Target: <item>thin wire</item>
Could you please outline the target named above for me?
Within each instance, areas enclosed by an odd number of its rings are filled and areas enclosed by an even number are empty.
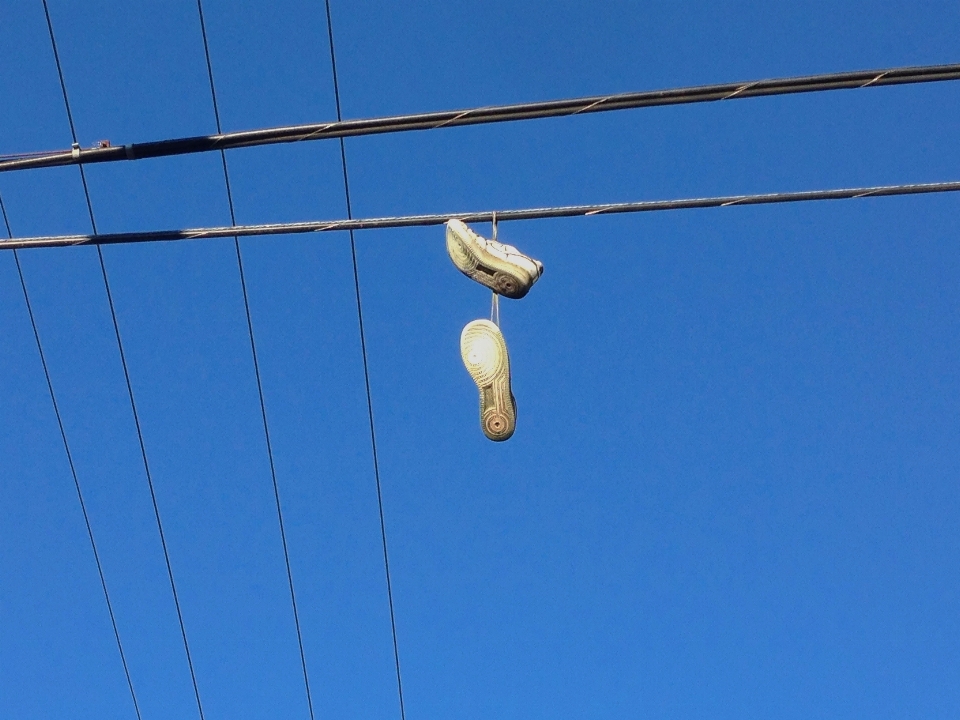
[[[547,118],[652,107],[804,93],[946,81],[960,79],[960,64],[846,72],[636,92],[518,104],[412,114],[399,116],[307,124],[113,146],[65,150],[0,162],[0,171],[78,164],[132,160],[144,158],[186,154],[260,145],[327,139]]]
[[[437,226],[445,224],[451,217],[467,222],[490,222],[494,212],[499,222],[590,216],[594,215],[684,210],[786,203],[959,192],[960,181],[945,182],[744,195],[534,208],[509,210],[456,212],[360,219],[347,219],[216,227],[109,234],[46,236],[22,238],[0,243],[0,249],[50,248],[92,244],[98,245],[204,239],[236,236],[262,236],[396,228]]]
[[[100,267],[126,385],[139,444],[144,470],[148,485],[175,607],[200,719],[205,720],[195,671],[189,646],[169,553],[163,529],[160,513],[148,460],[141,426],[130,375],[125,355],[116,311],[103,255],[102,248],[98,245],[97,250]],[[47,0],[42,1],[65,107],[73,141],[77,144],[77,136],[54,31]],[[87,207],[93,232],[98,233],[88,185],[82,165],[79,169]]]
[[[43,371],[49,395],[56,418],[59,431],[93,554],[104,597],[126,680],[137,718],[142,719],[129,668],[121,640],[117,622],[108,590],[104,572],[97,547],[92,527],[68,440],[39,333],[37,322],[34,314],[18,252],[14,250],[13,255],[25,304]],[[8,238],[13,237],[9,219],[1,196],[0,207]]]
[[[397,631],[389,559],[381,481],[379,467],[368,358],[366,345],[357,254],[353,228],[349,230],[350,244],[355,293],[370,433],[372,456],[375,475],[381,536],[396,674],[400,714],[401,720],[405,720],[405,712]],[[330,52],[333,85],[338,123],[342,120],[342,116],[330,0],[324,0]],[[348,219],[352,219],[352,209],[347,162],[344,139],[339,139],[345,195],[346,208]]]
[[[267,452],[286,571],[300,657],[306,697],[311,720],[315,717],[295,590],[294,582],[285,529],[278,483],[269,428],[254,331],[239,237],[234,235],[234,244],[258,395],[266,448]],[[197,5],[204,51],[216,125],[218,134],[222,132],[220,116],[202,2],[197,0]],[[236,226],[235,208],[225,151],[221,149],[220,153],[230,215],[231,225]]]

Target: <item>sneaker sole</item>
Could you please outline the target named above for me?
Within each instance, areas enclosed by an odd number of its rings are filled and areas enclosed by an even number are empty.
[[[533,283],[529,279],[518,274],[516,268],[509,263],[491,255],[475,244],[472,240],[448,226],[446,234],[446,243],[449,256],[459,270],[469,277],[499,294],[512,299],[521,299],[527,294]]]
[[[509,360],[505,341],[498,327],[488,320],[476,320],[469,323],[462,331],[460,346],[464,365],[479,389],[481,427],[486,437],[494,441],[505,441],[513,435],[516,425],[516,404],[511,390]]]

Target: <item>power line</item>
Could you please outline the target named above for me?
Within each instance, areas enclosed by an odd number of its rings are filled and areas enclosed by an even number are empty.
[[[758,205],[956,192],[960,191],[960,181],[936,183],[894,185],[746,195],[723,196],[505,210],[495,210],[397,216],[376,218],[328,220],[154,231],[104,234],[48,236],[20,238],[0,243],[0,249],[50,248],[92,244],[96,245],[205,239],[235,236],[258,236],[433,226],[441,225],[454,217],[466,222],[491,222],[495,213],[498,222],[503,222],[616,214]]]
[[[121,364],[136,430],[143,465],[152,503],[172,594],[178,619],[183,644],[197,704],[200,720],[204,720],[204,716],[195,672],[167,545],[163,529],[159,508],[153,483],[130,375],[122,342],[118,320],[104,259],[102,248],[98,245],[97,250],[102,277],[118,348]],[[73,143],[77,145],[77,136],[54,31],[47,0],[42,0],[48,30]],[[84,169],[81,165],[79,169],[86,203],[93,232],[97,233],[96,222]]]
[[[125,677],[137,718],[141,720],[141,715],[124,649],[121,640],[118,626],[110,597],[91,522],[86,506],[52,381],[25,279],[18,252],[14,250],[13,255],[26,308],[43,372],[69,468],[74,484],[79,504],[94,558],[109,617],[118,649]],[[0,209],[8,238],[13,236],[5,206],[0,196]]]
[[[827,91],[960,80],[960,64],[950,64],[835,73],[606,95],[375,118],[296,125],[103,147],[81,148],[76,145],[71,149],[36,155],[25,153],[14,159],[0,161],[0,172],[66,165],[123,161],[301,141],[350,137],[547,118],[631,109]]]
[[[361,299],[361,290],[354,232],[354,228],[349,228],[349,236],[359,330],[373,462],[376,485],[382,546],[395,665],[400,713],[401,720],[405,720],[405,713],[402,684],[401,669],[389,559],[381,481],[378,457],[371,387]],[[330,0],[324,0],[325,6],[335,103],[338,122],[342,121],[342,116]],[[339,139],[346,208],[348,220],[352,220],[352,209],[347,162],[344,139],[342,135]]]
[[[245,280],[245,275],[241,249],[238,236],[234,235],[234,244],[256,383],[266,448],[269,464],[291,602],[300,656],[303,679],[310,718],[314,719],[314,709],[310,686],[290,558],[289,554],[278,484],[266,409],[248,293]],[[197,0],[198,13],[217,132],[221,133],[222,129],[202,2]],[[221,149],[220,153],[229,209],[231,224],[236,225],[235,208],[225,151]]]

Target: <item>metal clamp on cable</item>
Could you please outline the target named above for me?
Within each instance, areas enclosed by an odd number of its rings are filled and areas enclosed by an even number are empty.
[[[79,160],[80,156],[80,147],[79,143],[75,142],[72,145],[72,160]]]

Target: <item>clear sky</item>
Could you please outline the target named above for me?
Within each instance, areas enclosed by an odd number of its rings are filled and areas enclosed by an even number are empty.
[[[458,274],[446,257],[441,227],[356,234],[407,718],[955,718],[960,704],[960,331],[960,198],[946,195],[503,224],[499,235],[545,262],[546,274],[523,301],[501,303],[519,410],[518,431],[505,445],[488,442],[479,431],[476,391],[458,357],[462,325],[488,314],[490,294]],[[206,719],[308,718],[232,239],[104,249]],[[349,118],[802,74],[960,61],[960,18],[955,1],[479,2],[332,0],[344,116]],[[355,216],[410,214],[960,179],[960,83],[944,83],[648,110],[347,140]],[[242,240],[248,286],[317,718],[399,718],[348,237],[340,234]],[[136,718],[10,253],[0,257],[0,718]],[[144,720],[198,717],[94,248],[22,252],[21,259]],[[215,131],[195,1],[49,0],[81,144],[126,143]],[[335,119],[324,10],[316,0],[204,0],[223,125],[228,130]],[[219,157],[211,154],[88,167],[93,206],[102,232],[229,224]],[[69,147],[70,137],[40,0],[0,1],[0,153]],[[338,144],[323,142],[228,152],[239,223],[344,217]],[[90,231],[76,167],[0,175],[0,190],[16,236]]]

